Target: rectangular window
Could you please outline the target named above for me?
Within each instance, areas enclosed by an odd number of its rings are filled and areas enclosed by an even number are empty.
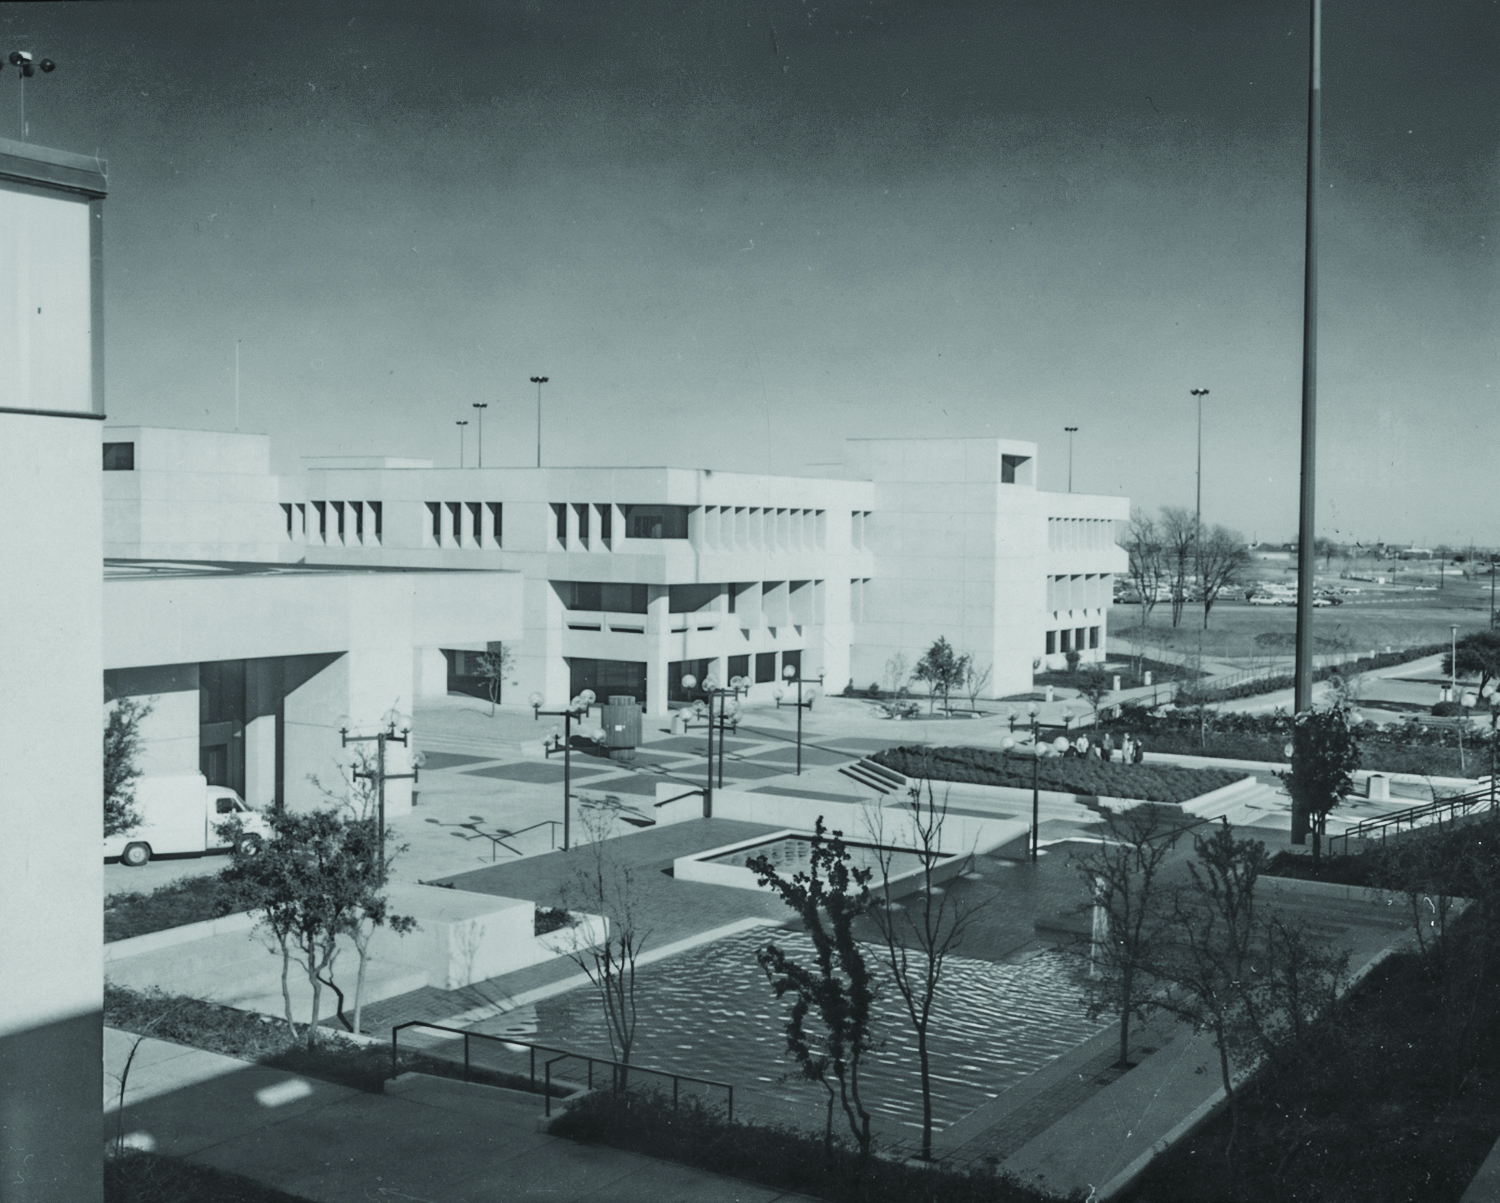
[[[723,586],[716,584],[687,584],[669,586],[669,613],[694,613],[706,609],[721,592]]]
[[[318,519],[318,538],[326,542],[328,531],[327,512],[326,503],[321,501],[313,501],[312,504],[317,513]]]
[[[620,507],[627,524],[626,536],[633,539],[686,539],[688,535],[688,507],[669,505],[626,505]]]
[[[776,653],[772,652],[756,653],[755,664],[755,683],[764,683],[776,680]]]
[[[606,612],[647,614],[648,588],[645,584],[629,584],[569,581],[553,581],[553,587],[564,607],[570,610]]]
[[[1089,633],[1088,637],[1089,641],[1088,645],[1091,650],[1099,648],[1099,633],[1100,629],[1097,625],[1088,628]]]
[[[338,539],[342,542],[345,536],[345,508],[344,503],[336,502],[331,502],[330,505],[333,509],[336,517],[336,526]]]
[[[134,442],[103,443],[103,471],[134,471]]]
[[[1001,484],[1029,483],[1025,480],[1025,474],[1022,474],[1022,478],[1018,483],[1018,470],[1029,461],[1030,457],[1011,455],[1002,455],[1001,474]]]
[[[565,546],[567,537],[567,506],[563,503],[550,503],[554,516],[555,538]]]
[[[801,674],[801,650],[789,650],[781,653],[783,679],[785,676],[785,670],[789,667],[795,669],[792,679],[796,680]]]
[[[571,696],[576,697],[586,689],[593,691],[601,704],[615,697],[631,696],[644,708],[647,698],[646,687],[647,663],[568,657]]]
[[[1049,655],[1055,654],[1057,650],[1057,631],[1048,631],[1046,634],[1046,654]]]
[[[305,503],[297,503],[295,507],[297,512],[297,524],[300,531],[301,535],[305,537],[307,532],[307,526],[306,507]]]
[[[284,511],[286,520],[286,532],[288,539],[292,538],[294,533],[293,522],[293,506],[289,503],[282,503],[281,507]]]
[[[435,545],[442,545],[442,532],[441,503],[427,501],[426,505],[429,511],[430,519],[430,538]]]
[[[363,543],[364,535],[364,510],[363,503],[349,501],[348,505],[353,517],[354,532],[357,540]]]
[[[750,670],[750,658],[748,654],[728,656],[728,674],[731,681],[736,677],[748,678]]]
[[[491,518],[491,536],[494,547],[502,547],[503,517],[502,503],[493,503],[487,503]]]
[[[611,544],[612,538],[612,528],[613,504],[606,503],[596,507],[599,513],[599,523],[600,539],[607,545]]]
[[[383,533],[383,503],[378,501],[365,503],[370,512],[373,537],[377,542],[381,540]]]
[[[575,503],[573,507],[577,517],[578,539],[586,548],[589,544],[590,532],[590,512],[591,506],[587,503]]]
[[[462,503],[448,502],[446,506],[449,514],[449,535],[454,546],[462,546]]]
[[[470,535],[473,545],[477,547],[482,546],[483,542],[482,533],[482,518],[483,508],[480,502],[467,503],[470,519]]]
[[[1086,646],[1087,634],[1086,628],[1077,628],[1075,631],[1074,644],[1074,649],[1080,651],[1084,650]]]
[[[714,660],[705,658],[675,662],[670,662],[668,666],[668,700],[674,702],[687,702],[706,696],[701,686],[714,664]],[[683,677],[691,675],[695,682],[691,690],[683,684]]]

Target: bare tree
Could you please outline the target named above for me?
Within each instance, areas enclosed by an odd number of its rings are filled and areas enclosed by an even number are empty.
[[[1190,566],[1194,563],[1197,538],[1197,523],[1194,513],[1182,507],[1162,507],[1160,526],[1164,559],[1171,595],[1171,612],[1172,626],[1177,628],[1190,591],[1189,584]]]
[[[1146,625],[1151,611],[1157,603],[1160,587],[1169,580],[1162,534],[1154,519],[1137,509],[1132,513],[1127,530],[1124,546],[1128,556],[1128,578],[1141,597],[1142,613],[1142,627]]]
[[[903,653],[897,651],[885,664],[883,683],[886,691],[898,699],[903,692],[910,674],[909,661]]]
[[[1182,827],[1169,825],[1155,806],[1141,805],[1124,812],[1104,811],[1105,836],[1098,845],[1071,858],[1088,887],[1096,921],[1096,938],[1091,940],[1090,1012],[1095,1017],[1108,1011],[1119,1015],[1119,1066],[1127,1066],[1131,1016],[1142,1015],[1154,995],[1150,988],[1152,967],[1158,962],[1174,916],[1170,900],[1160,888],[1163,866],[1180,838]]]
[[[964,660],[965,674],[963,688],[971,703],[971,710],[977,711],[977,698],[985,688],[991,676],[992,666],[985,666],[981,671],[972,655],[965,655]]]
[[[1251,562],[1249,551],[1241,534],[1222,525],[1215,525],[1210,531],[1204,534],[1198,543],[1196,559],[1199,587],[1203,603],[1203,627],[1207,629],[1211,609],[1219,594],[1240,581]]]
[[[902,835],[896,837],[921,863],[920,878],[893,884],[892,861],[896,849],[888,846],[882,826],[885,810],[874,811],[874,841],[879,848],[879,875],[870,914],[884,942],[887,963],[916,1036],[923,1110],[922,1159],[932,1159],[932,1094],[928,1040],[937,993],[947,956],[961,944],[966,930],[983,906],[981,900],[956,898],[935,879],[938,868],[950,858],[942,854],[943,830],[948,801],[936,802],[930,777],[924,776],[916,781],[899,811],[907,822]]]
[[[628,1067],[637,1027],[637,960],[651,933],[643,924],[645,918],[634,870],[614,853],[610,842],[621,805],[618,799],[608,798],[601,801],[585,801],[580,805],[579,816],[586,840],[570,854],[578,858],[564,897],[566,908],[600,915],[608,926],[602,941],[590,946],[575,946],[567,955],[578,965],[598,992],[605,1014],[606,1028],[615,1060]],[[627,1085],[623,1070],[618,1084],[622,1089]]]
[[[500,642],[494,642],[489,645],[489,649],[477,657],[478,674],[485,683],[488,697],[491,703],[491,716],[493,717],[496,704],[501,700],[504,680],[514,669],[514,653]]]

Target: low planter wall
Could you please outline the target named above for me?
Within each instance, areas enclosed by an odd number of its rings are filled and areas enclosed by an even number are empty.
[[[243,912],[215,919],[196,922],[111,942],[104,945],[104,963],[108,963],[177,945],[217,936],[250,932],[258,921],[248,913]]]

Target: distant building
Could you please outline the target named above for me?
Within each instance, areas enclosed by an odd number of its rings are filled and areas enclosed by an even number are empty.
[[[687,698],[682,677],[746,677],[757,694],[769,695],[788,667],[832,691],[882,680],[888,660],[903,654],[910,668],[939,635],[993,673],[985,692],[995,697],[1029,688],[1034,665],[1061,666],[1070,651],[1089,663],[1105,658],[1113,575],[1127,566],[1113,527],[1128,516],[1128,499],[1036,491],[1036,445],[999,439],[851,440],[845,477],[783,477],[667,467],[438,469],[419,461],[380,458],[309,459],[298,477],[271,478],[264,436],[111,427],[106,436],[119,458],[139,479],[106,484],[109,554],[126,559],[181,556],[221,559],[216,545],[247,558],[322,565],[514,571],[524,579],[523,630],[515,636],[494,629],[420,650],[419,692],[440,693],[467,673],[469,654],[504,641],[516,656],[507,690],[559,703],[588,687],[601,697],[629,693],[654,715]],[[208,485],[216,471],[228,477],[225,495]]]

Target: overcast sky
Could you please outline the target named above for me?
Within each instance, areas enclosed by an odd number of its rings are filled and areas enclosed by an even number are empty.
[[[547,3],[0,5],[0,51],[28,48],[61,64],[26,87],[31,141],[106,157],[106,393],[112,422],[232,428],[235,342],[241,342],[241,429],[270,433],[278,469],[305,455],[389,453],[458,462],[458,421],[484,400],[486,464],[535,462],[535,374],[547,374],[543,454],[548,464],[640,463],[802,473],[841,459],[843,437],[993,434],[1040,442],[1042,487],[1067,487],[1066,425],[1077,425],[1073,484],[1149,506],[1193,503],[1194,387],[1204,387],[1204,516],[1277,541],[1296,533],[1308,20],[1304,3],[813,0]],[[1318,530],[1344,539],[1500,543],[1493,492],[1500,346],[1498,4],[1328,0],[1325,13]],[[0,136],[19,135],[18,77],[0,72]]]

